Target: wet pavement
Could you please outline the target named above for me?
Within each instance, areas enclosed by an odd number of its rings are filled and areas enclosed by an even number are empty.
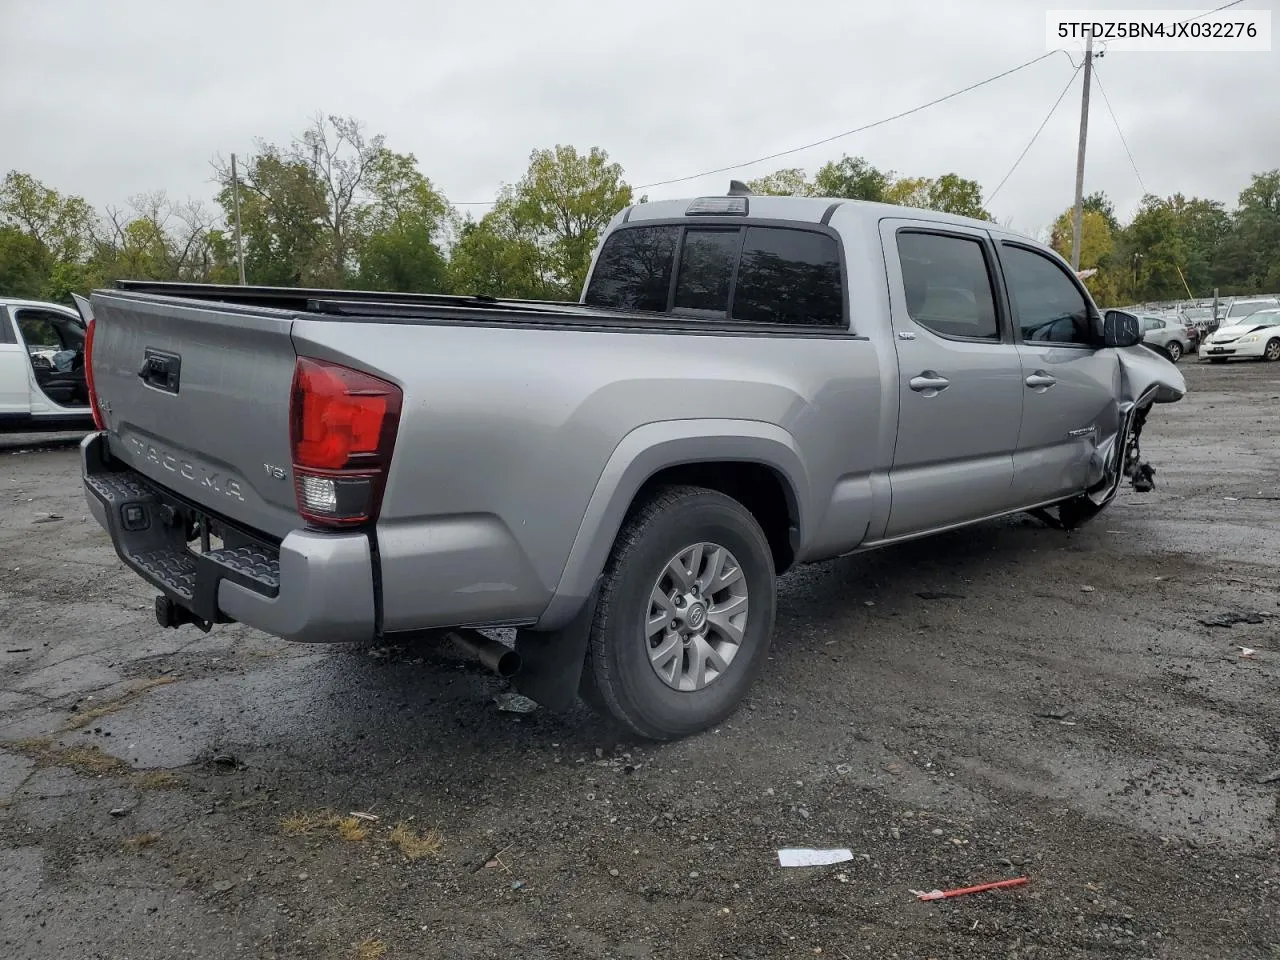
[[[1143,444],[1158,485],[1149,495],[1129,491],[1093,525],[1068,536],[1023,517],[794,572],[782,582],[774,656],[746,706],[719,730],[673,745],[629,742],[583,709],[564,716],[499,711],[502,683],[451,649],[289,645],[240,626],[166,631],[154,624],[151,591],[122,567],[82,502],[73,437],[0,439],[0,957],[1019,957],[1280,957],[1280,865],[1275,828],[1279,762],[1280,364],[1184,365],[1192,393],[1152,413]],[[910,892],[1028,875],[1026,888],[920,904]],[[779,869],[776,849],[848,846],[856,859],[834,867]],[[1205,624],[1222,613],[1253,614],[1230,627]]]

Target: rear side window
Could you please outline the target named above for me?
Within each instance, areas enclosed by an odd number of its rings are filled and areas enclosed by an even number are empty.
[[[13,344],[17,343],[16,335],[14,331],[11,319],[8,313],[8,309],[0,304],[0,344]]]
[[[617,230],[608,237],[601,251],[584,299],[590,305],[622,310],[665,311],[667,307],[673,264],[682,228],[675,226],[657,226]]]
[[[753,226],[746,229],[733,299],[732,315],[735,320],[760,323],[837,326],[843,324],[843,295],[837,242],[832,236],[809,231]]]
[[[718,230],[688,229],[685,235],[673,305],[673,309],[710,313],[723,317],[727,314],[733,268],[742,241],[740,230]]]
[[[899,232],[897,241],[908,314],[914,322],[934,333],[947,338],[978,339],[997,341],[1000,337],[991,279],[982,245],[979,240],[951,235]]]

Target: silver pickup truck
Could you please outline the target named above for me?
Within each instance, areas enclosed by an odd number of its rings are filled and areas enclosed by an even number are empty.
[[[1150,483],[1137,440],[1151,404],[1179,400],[1186,386],[1178,370],[1141,341],[1137,317],[1111,310],[1103,317],[1067,265],[1047,247],[984,221],[862,202],[752,196],[735,187],[729,195],[645,203],[621,211],[605,232],[579,303],[557,303],[427,295],[122,282],[79,303],[88,325],[89,382],[98,429],[82,446],[87,501],[124,562],[159,590],[155,612],[163,625],[241,622],[286,639],[349,642],[451,635],[541,703],[559,709],[581,696],[644,738],[677,738],[709,727],[732,713],[765,663],[774,623],[776,578],[789,568],[1027,510],[1068,529],[1093,517],[1127,480]],[[514,650],[479,629],[516,627]]]

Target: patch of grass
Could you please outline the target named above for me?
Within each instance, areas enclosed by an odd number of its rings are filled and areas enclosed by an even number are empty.
[[[281,830],[288,836],[300,836],[331,831],[342,840],[350,842],[359,842],[368,838],[369,830],[358,817],[343,817],[330,810],[307,812],[293,812],[281,821]]]
[[[160,835],[155,833],[143,833],[126,839],[125,844],[131,848],[140,849],[151,845],[160,839]]]
[[[134,778],[134,785],[140,790],[161,790],[174,789],[182,786],[184,782],[182,778],[172,772],[160,770],[161,771],[151,771],[140,774]]]
[[[355,960],[380,960],[387,952],[387,945],[381,939],[368,939],[356,945],[354,952]]]
[[[332,811],[324,810],[320,811],[308,812],[295,811],[281,820],[281,829],[288,836],[297,836],[310,834],[332,825],[338,818]]]
[[[154,688],[172,683],[176,679],[169,676],[147,679],[139,686],[116,698],[91,709],[79,711],[72,716],[64,726],[63,730],[76,730],[87,726],[96,720],[122,709]]]
[[[9,746],[35,760],[38,767],[63,766],[82,774],[93,776],[117,775],[127,773],[132,769],[126,762],[104,752],[96,746],[83,746],[65,747],[55,744],[48,738],[33,738],[14,742]]]
[[[367,828],[360,819],[353,817],[346,817],[339,820],[336,826],[337,833],[342,840],[350,842],[358,842],[367,839],[369,833]]]
[[[406,824],[402,823],[394,827],[390,835],[390,841],[397,845],[404,856],[412,862],[426,857],[438,855],[442,848],[442,837],[435,831],[419,833]]]

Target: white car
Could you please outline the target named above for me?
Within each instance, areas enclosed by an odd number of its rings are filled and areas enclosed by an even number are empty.
[[[0,298],[0,432],[34,432],[64,429],[93,429],[92,415],[89,407],[85,365],[85,326],[77,311],[54,303]]]
[[[1249,358],[1270,361],[1280,360],[1280,308],[1273,307],[1242,316],[1228,317],[1218,329],[1207,337],[1201,347],[1200,355],[1212,363],[1224,363],[1231,358]]]

